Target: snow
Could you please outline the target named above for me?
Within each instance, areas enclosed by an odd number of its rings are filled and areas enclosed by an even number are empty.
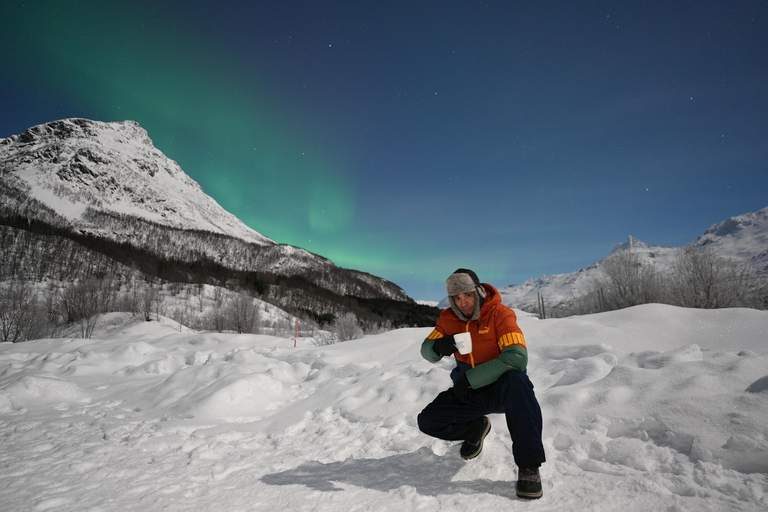
[[[273,241],[247,226],[232,214],[226,211],[172,160],[154,146],[146,131],[133,121],[107,123],[82,119],[65,119],[29,128],[22,139],[17,135],[0,141],[8,141],[0,149],[0,159],[17,162],[8,178],[24,182],[31,196],[82,228],[92,230],[100,228],[83,217],[87,206],[99,211],[128,215],[163,225],[184,229],[208,231],[227,235],[261,245],[274,245]]]
[[[766,510],[768,503],[768,312],[743,309],[707,311],[648,305],[595,315],[543,321],[519,312],[519,321],[530,347],[529,373],[545,416],[544,440],[548,461],[542,468],[544,498],[523,504],[515,495],[516,469],[503,415],[491,415],[493,428],[478,459],[462,461],[457,444],[430,438],[417,430],[416,415],[434,396],[449,385],[449,360],[433,365],[420,358],[418,347],[430,328],[404,329],[319,348],[309,339],[294,340],[269,336],[180,331],[174,321],[144,322],[116,313],[104,320],[93,339],[47,339],[0,346],[0,481],[0,502],[5,510],[59,511],[246,510],[435,510],[466,511],[520,508],[545,511],[580,510],[603,511]]]
[[[701,236],[694,241],[691,245],[698,247],[709,247],[715,250],[724,257],[736,259],[751,259],[760,273],[768,273],[768,233],[768,206],[756,212],[748,213],[734,217],[713,225]]]

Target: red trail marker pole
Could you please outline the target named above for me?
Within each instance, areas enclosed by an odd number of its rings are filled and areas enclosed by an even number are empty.
[[[296,321],[296,326],[294,342],[294,347],[298,346],[297,345],[297,342],[299,326],[299,319],[297,316]]]

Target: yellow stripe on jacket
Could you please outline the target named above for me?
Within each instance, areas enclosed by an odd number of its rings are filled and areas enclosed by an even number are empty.
[[[438,339],[444,337],[444,334],[440,332],[436,329],[434,329],[427,337],[427,339]]]
[[[507,347],[512,346],[521,346],[527,350],[526,342],[522,334],[515,332],[510,332],[512,333],[507,333],[501,336],[498,341],[498,345],[501,350]]]

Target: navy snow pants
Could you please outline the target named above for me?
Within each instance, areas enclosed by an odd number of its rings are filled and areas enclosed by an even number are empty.
[[[469,426],[473,420],[491,413],[504,413],[513,444],[513,454],[515,462],[519,467],[538,467],[546,460],[542,440],[542,420],[541,409],[533,391],[533,385],[525,372],[510,370],[502,375],[495,383],[472,391],[471,403],[463,404],[457,400],[450,389],[442,392],[418,415],[418,424],[421,431],[426,434],[444,440],[465,440],[468,434]]]

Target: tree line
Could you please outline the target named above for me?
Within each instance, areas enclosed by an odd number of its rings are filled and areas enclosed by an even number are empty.
[[[768,281],[765,276],[758,273],[751,262],[720,257],[709,247],[687,247],[679,251],[670,268],[661,268],[648,262],[639,254],[631,250],[620,251],[611,255],[600,264],[602,275],[594,282],[592,291],[565,303],[546,305],[540,296],[538,305],[539,313],[554,317],[558,317],[616,310],[642,304],[660,303],[689,308],[712,309],[739,307],[759,309],[768,309]]]
[[[295,336],[296,318],[273,306],[249,294],[212,286],[137,280],[93,278],[66,283],[15,281],[0,282],[0,342],[18,342],[43,338],[57,338],[63,335],[90,338],[102,321],[104,315],[113,312],[126,313],[143,321],[160,320],[161,316],[174,320],[181,332],[186,328],[205,331],[263,334],[291,338]],[[391,329],[392,325],[386,321],[380,324],[361,321],[352,311],[327,318],[326,324],[319,324],[306,316],[299,319],[299,336],[312,338],[316,344],[322,345],[359,338],[365,334],[382,332]]]
[[[337,268],[330,263],[322,268],[289,275],[229,266],[198,253],[196,259],[175,257],[126,242],[113,240],[96,234],[79,232],[66,225],[55,225],[0,209],[0,251],[3,261],[0,271],[0,280],[61,281],[81,281],[108,276],[114,279],[156,279],[162,282],[219,286],[255,296],[280,308],[293,315],[315,321],[320,325],[329,325],[346,313],[353,313],[365,330],[374,330],[383,324],[395,327],[434,325],[440,310],[417,304],[410,299],[400,300],[383,296],[381,289],[369,282],[383,280],[363,273]],[[191,233],[176,229],[178,237],[198,240],[198,244],[215,247],[223,240],[221,236],[211,233]],[[155,228],[171,246],[185,245],[178,241],[171,243],[172,228]],[[349,290],[353,293],[342,294],[333,290]]]

